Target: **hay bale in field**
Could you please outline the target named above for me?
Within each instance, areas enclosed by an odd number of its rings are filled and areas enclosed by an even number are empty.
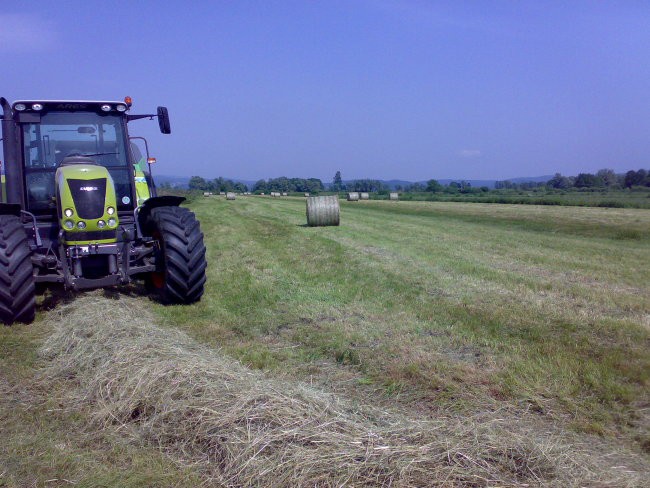
[[[359,193],[357,192],[350,192],[348,193],[347,194],[347,201],[358,201],[359,199]]]
[[[390,200],[397,201],[399,198],[399,194],[396,192],[390,192],[389,197]]]
[[[281,196],[288,196],[288,193],[286,192],[282,192]]]
[[[212,195],[212,193],[210,192],[204,192],[203,195],[204,197],[208,197]]]
[[[309,226],[338,226],[340,222],[340,209],[337,195],[328,196],[308,197],[306,200],[306,210],[307,222]]]
[[[367,192],[361,192],[360,195],[360,200],[369,200],[369,193]]]
[[[226,197],[227,200],[235,200],[236,198],[236,194],[233,192],[227,192]]]
[[[305,197],[309,197],[310,195],[311,194],[307,192],[305,193],[304,194]]]
[[[220,190],[219,195],[225,195],[225,192],[221,191]]]

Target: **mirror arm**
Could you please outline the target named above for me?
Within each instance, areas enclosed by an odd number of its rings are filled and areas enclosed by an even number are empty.
[[[136,120],[146,118],[148,118],[152,121],[154,117],[158,117],[158,115],[156,114],[148,114],[132,115],[128,114],[130,115],[127,115],[127,121]]]

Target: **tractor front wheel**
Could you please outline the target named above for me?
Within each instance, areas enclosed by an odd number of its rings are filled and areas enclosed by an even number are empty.
[[[204,284],[206,280],[205,272],[207,265],[205,257],[206,251],[200,226],[193,213],[185,208],[172,206],[152,208],[147,228],[153,238],[157,240],[159,246],[156,255],[156,270],[147,277],[148,288],[158,295],[161,302],[168,304],[187,304],[199,301],[204,291]]]
[[[35,318],[35,287],[33,273],[33,266],[31,262],[31,254],[26,233],[19,217],[11,215],[0,215],[0,321],[8,325],[18,322],[31,323]]]

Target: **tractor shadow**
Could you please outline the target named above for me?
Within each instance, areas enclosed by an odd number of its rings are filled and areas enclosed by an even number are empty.
[[[78,291],[66,290],[61,286],[55,286],[36,283],[36,308],[37,312],[48,312],[53,310],[60,306],[71,303],[79,297],[88,295],[116,300],[123,298],[137,298],[142,297],[151,298],[151,294],[143,283],[134,283],[117,287],[84,291]]]

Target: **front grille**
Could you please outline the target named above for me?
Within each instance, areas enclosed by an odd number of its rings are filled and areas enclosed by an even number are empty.
[[[98,240],[115,239],[117,234],[117,230],[104,230],[102,231],[74,232],[65,232],[65,241],[69,242],[74,241],[89,241]]]
[[[101,217],[104,213],[107,181],[106,178],[90,179],[91,180],[67,179],[78,216],[83,219],[96,219]]]

